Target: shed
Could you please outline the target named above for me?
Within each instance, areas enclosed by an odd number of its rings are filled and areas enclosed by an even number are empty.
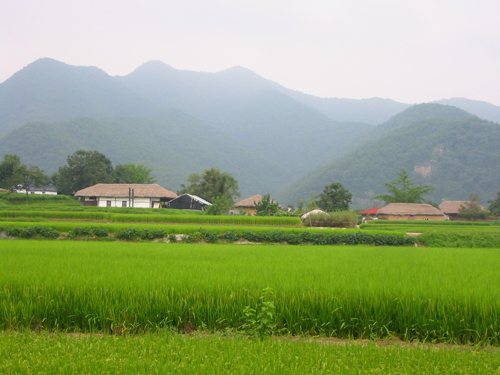
[[[183,194],[167,203],[166,206],[167,208],[187,210],[192,210],[205,211],[207,207],[212,205],[211,203],[195,195],[187,194]]]
[[[257,211],[256,210],[256,205],[262,201],[263,197],[263,196],[258,194],[242,200],[236,203],[235,204],[233,210],[230,211],[230,214],[241,214],[256,215]]]

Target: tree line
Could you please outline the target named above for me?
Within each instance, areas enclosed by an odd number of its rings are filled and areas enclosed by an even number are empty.
[[[141,164],[130,163],[113,165],[110,159],[98,151],[79,150],[67,157],[67,164],[61,167],[51,176],[46,175],[38,166],[27,166],[21,163],[20,157],[14,154],[6,154],[0,165],[0,187],[7,189],[19,188],[27,190],[30,186],[42,187],[50,184],[56,187],[60,194],[72,195],[79,190],[100,183],[153,183],[157,180],[151,176],[152,170]]]
[[[113,166],[112,161],[103,154],[97,151],[78,150],[67,157],[67,163],[51,176],[46,175],[38,166],[22,164],[20,157],[14,154],[6,154],[0,165],[0,187],[6,189],[19,189],[26,190],[27,200],[30,186],[42,187],[50,184],[54,185],[60,194],[71,195],[84,188],[100,183],[129,183],[146,184],[155,183],[156,179],[151,176],[152,170],[141,164],[130,163]],[[187,179],[188,185],[182,184],[178,194],[187,193],[198,196],[212,203],[209,214],[224,214],[235,204],[235,198],[240,197],[238,182],[232,175],[215,168],[210,168],[201,173],[191,173]],[[419,186],[411,180],[408,172],[402,168],[395,181],[386,183],[387,193],[373,197],[387,203],[428,203],[437,207],[436,203],[427,200],[423,197],[435,189],[431,185]],[[311,199],[306,210],[318,208],[328,212],[347,211],[352,201],[352,194],[338,181],[325,186],[321,194]],[[459,214],[469,219],[484,218],[487,214],[479,203],[479,195],[471,193],[469,202],[460,209]],[[257,215],[276,215],[279,210],[279,204],[271,199],[270,194],[266,194],[261,202],[256,205]],[[488,201],[491,214],[500,216],[500,190],[496,199]],[[299,200],[298,205],[301,211],[306,200]]]

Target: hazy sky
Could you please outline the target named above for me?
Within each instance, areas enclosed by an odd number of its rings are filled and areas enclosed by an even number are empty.
[[[0,83],[37,58],[49,57],[74,65],[95,65],[112,75],[126,75],[148,60],[160,60],[178,69],[215,72],[239,65],[292,89],[323,97],[365,98],[382,97],[408,103],[417,103],[453,97],[465,97],[500,104],[500,1],[496,0],[313,0],[253,0],[249,1],[231,0],[145,0],[141,1],[123,0],[0,0]]]

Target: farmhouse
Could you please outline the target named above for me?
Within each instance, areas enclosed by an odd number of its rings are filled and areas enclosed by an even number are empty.
[[[177,194],[157,184],[106,184],[100,183],[93,186],[77,191],[74,195],[79,198],[82,206],[115,207],[159,208],[164,204],[177,197]]]
[[[57,195],[57,189],[53,186],[38,187],[32,186],[28,186],[27,189],[29,194],[38,194],[53,195]],[[25,189],[20,185],[13,190],[15,193],[19,193],[26,194],[26,189]]]
[[[262,195],[254,195],[254,196],[244,199],[236,203],[235,204],[233,210],[230,211],[230,214],[239,214],[256,215],[257,211],[256,210],[256,204],[260,203],[262,201],[263,197]]]
[[[409,203],[391,203],[378,210],[377,215],[379,219],[400,220],[445,220],[446,216],[441,210],[429,204]]]
[[[463,218],[459,216],[459,211],[461,207],[461,206],[465,206],[470,202],[468,201],[443,201],[439,206],[442,211],[449,217],[449,220],[456,221],[463,220]],[[481,206],[481,208],[485,211],[487,211],[486,207]]]
[[[211,203],[195,195],[183,194],[172,200],[165,205],[167,208],[189,210],[205,211],[207,206],[211,206]]]

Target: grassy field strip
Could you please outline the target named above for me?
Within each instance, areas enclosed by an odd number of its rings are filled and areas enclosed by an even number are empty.
[[[286,339],[257,341],[235,336],[224,337],[215,335],[193,336],[164,333],[122,337],[85,335],[14,333],[0,334],[0,373],[19,374],[49,373],[54,374],[125,374],[129,373],[196,374],[370,374],[480,374],[500,374],[500,357],[496,351],[480,350],[435,349],[422,347],[378,346],[374,344],[359,345],[355,344],[340,345],[317,342],[291,341]]]
[[[500,234],[500,226],[448,226],[416,225],[412,226],[408,225],[363,225],[360,229],[370,231],[374,230],[376,231],[383,230],[405,232],[428,233],[465,233],[463,232],[472,233],[495,234]]]
[[[338,337],[371,338],[394,336],[407,340],[466,343],[500,344],[500,254],[499,250],[467,249],[443,249],[345,246],[205,245],[147,243],[116,243],[49,241],[16,241],[0,241],[0,329],[41,328],[93,332],[131,332],[156,331],[165,327],[175,327],[180,330],[199,328],[211,331],[242,325],[244,307],[256,305],[262,289],[270,286],[274,291],[278,326],[293,334],[319,334]]]
[[[60,221],[49,222],[45,221],[35,222],[31,221],[27,222],[23,221],[10,221],[6,222],[2,221],[0,227],[6,228],[19,227],[24,228],[36,225],[50,227],[62,232],[67,232],[77,227],[92,227],[105,228],[111,233],[129,228],[153,229],[164,229],[170,234],[190,234],[200,230],[200,228],[207,231],[212,231],[218,233],[223,233],[229,231],[241,231],[270,232],[278,230],[289,233],[299,233],[303,232],[320,233],[333,232],[331,231],[346,233],[356,233],[360,231],[359,229],[329,228],[324,229],[304,227],[266,227],[256,226],[234,225],[180,224],[163,224],[141,223],[110,223],[88,222]],[[390,231],[380,230],[375,233],[385,234],[404,235],[397,231]]]
[[[302,226],[301,218],[296,217],[249,216],[230,215],[220,216],[190,214],[184,211],[182,215],[150,214],[125,214],[101,211],[102,212],[92,211],[77,212],[71,211],[10,211],[0,210],[0,217],[7,218],[31,218],[60,219],[83,220],[108,220],[112,222],[122,222],[177,223],[234,224],[258,225],[275,226]]]

